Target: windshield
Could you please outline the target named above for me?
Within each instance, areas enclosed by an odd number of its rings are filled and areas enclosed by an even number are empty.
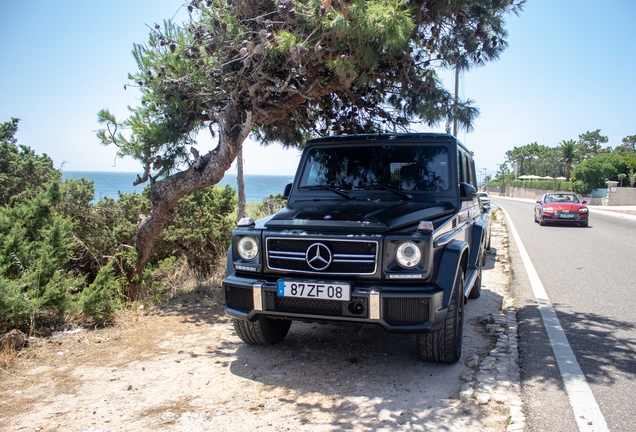
[[[555,194],[553,195],[547,195],[545,201],[546,202],[558,202],[562,203],[567,202],[580,203],[580,200],[577,195],[571,194]]]
[[[447,147],[438,145],[371,145],[318,147],[311,149],[299,183],[300,189],[318,186],[327,186],[341,190],[363,190],[375,185],[383,186],[388,190],[394,189],[398,191],[440,191],[449,189],[449,164]]]

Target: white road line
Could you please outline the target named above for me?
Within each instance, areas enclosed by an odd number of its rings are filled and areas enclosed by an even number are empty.
[[[509,228],[515,239],[542,317],[543,322],[551,344],[571,406],[573,410],[579,431],[609,431],[608,426],[573,352],[538,274],[535,269],[512,221],[505,209],[500,206],[506,217]]]

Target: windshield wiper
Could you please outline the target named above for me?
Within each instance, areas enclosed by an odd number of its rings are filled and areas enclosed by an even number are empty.
[[[334,192],[347,198],[351,200],[355,200],[356,198],[343,191],[333,187],[325,185],[318,185],[314,186],[303,186],[299,188],[301,189],[316,190],[328,190]]]
[[[410,194],[403,192],[388,185],[384,184],[368,184],[370,185],[365,185],[359,188],[364,189],[381,189],[390,191],[407,199],[411,201],[415,198]]]

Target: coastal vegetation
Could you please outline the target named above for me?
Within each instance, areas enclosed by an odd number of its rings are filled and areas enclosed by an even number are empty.
[[[174,294],[179,289],[210,277],[224,261],[232,229],[236,222],[237,199],[235,190],[229,186],[205,188],[183,197],[176,204],[170,225],[158,237],[148,261],[140,274],[136,274],[137,252],[133,246],[137,227],[150,211],[150,202],[145,193],[120,194],[119,199],[105,198],[95,202],[93,183],[83,179],[61,180],[61,174],[47,155],[39,155],[27,146],[19,145],[15,137],[20,120],[14,118],[0,125],[0,335],[13,327],[29,333],[61,325],[70,321],[104,322],[110,319],[119,307],[132,302],[158,301]],[[279,209],[283,201],[280,195],[250,206],[253,217],[261,217]]]

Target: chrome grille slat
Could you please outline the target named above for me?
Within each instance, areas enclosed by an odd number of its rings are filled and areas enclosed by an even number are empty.
[[[276,255],[295,256],[299,256],[304,258],[305,254],[300,252],[296,252],[278,251],[269,251],[270,255]]]
[[[378,249],[378,242],[373,240],[359,240],[312,238],[282,237],[271,237],[266,239],[266,261],[269,269],[275,270],[290,271],[301,273],[328,275],[344,275],[348,274],[365,275],[373,274],[377,271]],[[310,267],[306,261],[306,255],[308,248],[315,243],[325,244],[330,250],[332,254],[331,264],[325,270],[319,271]]]
[[[357,258],[364,259],[372,259],[372,261],[375,257],[372,255],[355,255],[339,254],[335,254],[333,255],[334,259],[339,258],[346,258],[353,259]]]

